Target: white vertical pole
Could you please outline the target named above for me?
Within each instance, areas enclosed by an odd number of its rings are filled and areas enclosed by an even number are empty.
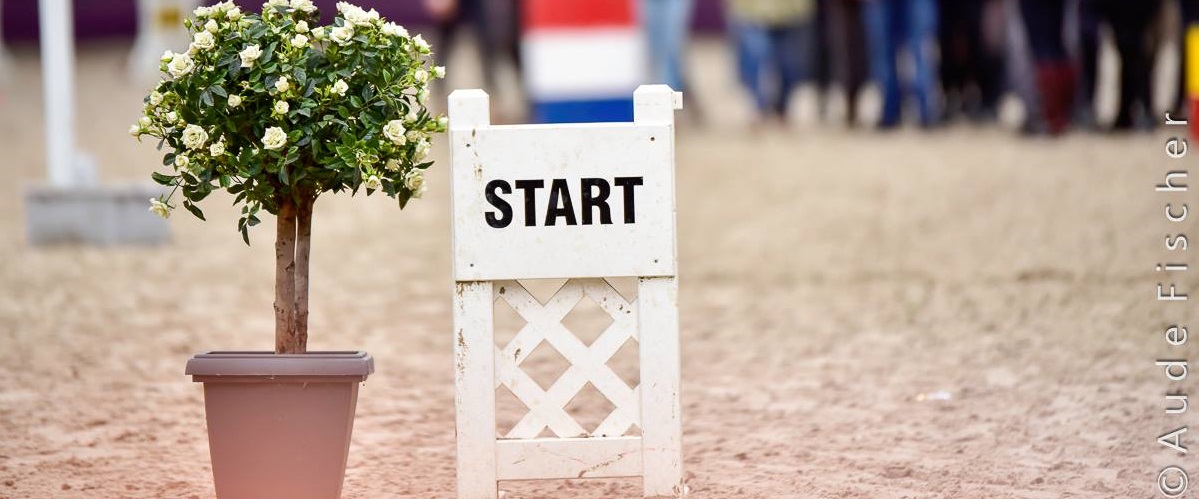
[[[489,281],[456,282],[453,322],[454,332],[453,348],[455,357],[457,466],[457,490],[459,499],[494,499],[498,498],[495,407],[495,349],[493,324],[494,296],[493,283]],[[489,97],[481,90],[456,90],[448,97],[450,122],[451,162],[456,177],[470,172],[469,162],[474,155],[468,148],[475,128],[489,126]]]
[[[69,0],[39,0],[39,17],[43,87],[45,107],[45,138],[49,177],[52,185],[61,187],[74,184],[75,138],[73,52],[72,8]]]
[[[453,322],[454,331],[456,432],[457,448],[457,498],[462,499],[496,499],[498,495],[496,441],[495,398],[495,349],[493,323],[494,294],[492,281],[477,281],[473,282],[457,282],[454,299]]]
[[[643,478],[644,497],[680,497],[684,495],[681,442],[681,411],[680,392],[681,384],[677,297],[677,280],[673,277],[649,277],[640,279],[638,295],[639,340]]]

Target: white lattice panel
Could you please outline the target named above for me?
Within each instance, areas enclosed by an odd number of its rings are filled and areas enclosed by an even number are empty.
[[[527,323],[504,348],[495,348],[496,386],[505,386],[530,410],[504,437],[512,439],[534,439],[547,426],[558,438],[623,436],[630,427],[639,424],[640,414],[639,391],[630,387],[606,364],[628,339],[637,337],[636,304],[628,302],[604,279],[577,279],[567,281],[545,305],[538,302],[526,288],[517,281],[494,281],[496,298],[507,302]],[[589,347],[560,322],[580,303],[585,296],[596,302],[614,320]],[[564,407],[589,382],[616,407],[593,432],[588,432],[565,411]],[[548,390],[544,390],[519,366],[542,341],[549,342],[571,365]]]

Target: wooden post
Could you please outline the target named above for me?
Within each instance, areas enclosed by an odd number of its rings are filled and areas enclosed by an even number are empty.
[[[457,475],[458,497],[462,499],[496,499],[498,495],[496,453],[493,315],[494,299],[492,282],[483,281],[457,281],[454,298],[454,359],[457,444]],[[451,140],[462,134],[468,136],[474,129],[489,126],[489,97],[483,90],[456,90],[449,97],[449,117],[452,130]]]
[[[496,499],[498,494],[496,456],[493,314],[494,299],[492,283],[488,282],[458,282],[455,289],[453,316],[455,330],[453,344],[454,358],[457,452],[457,475],[458,495],[459,499]]]

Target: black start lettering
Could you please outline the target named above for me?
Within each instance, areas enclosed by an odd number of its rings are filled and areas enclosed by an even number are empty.
[[[543,226],[608,225],[613,223],[613,206],[619,204],[623,212],[622,223],[631,224],[636,223],[636,188],[644,184],[644,177],[616,177],[611,179],[589,177],[579,179],[577,183],[564,179],[551,179],[547,202],[543,205],[538,203],[537,191],[546,187],[546,179],[524,179],[511,182],[501,179],[489,180],[484,189],[485,200],[496,209],[485,212],[485,219],[489,226],[498,229],[508,227],[514,221],[513,202],[505,198],[516,190],[522,191],[523,203],[515,203],[523,206],[524,226],[534,227],[540,219]],[[538,208],[544,208],[544,215],[539,217]],[[574,200],[578,200],[578,210]]]

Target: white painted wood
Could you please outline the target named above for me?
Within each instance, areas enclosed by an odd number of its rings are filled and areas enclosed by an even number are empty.
[[[682,93],[674,91],[667,85],[642,85],[634,93],[634,123],[643,125],[662,124],[674,124],[673,113],[676,110],[681,110],[683,106]],[[669,142],[673,148],[673,129]]]
[[[567,282],[543,306],[518,281],[499,281],[495,283],[495,295],[510,305],[527,323],[506,346],[495,348],[496,386],[505,386],[530,410],[504,437],[509,438],[533,439],[547,427],[556,435],[563,438],[586,436],[621,436],[639,421],[639,401],[636,390],[627,386],[606,364],[627,340],[636,336],[636,305],[628,302],[604,279],[575,279]],[[588,347],[560,322],[585,296],[596,302],[614,321]],[[588,382],[617,407],[592,433],[585,430],[563,409]],[[543,341],[547,342],[572,364],[548,390],[544,390],[518,366]]]
[[[459,282],[454,306],[460,499],[494,498],[496,480],[643,476],[645,497],[681,497],[686,493],[682,481],[680,374],[675,243],[673,112],[681,103],[680,95],[664,86],[644,86],[635,93],[635,122],[620,124],[490,126],[487,95],[479,90],[457,91],[450,95],[450,132],[452,144],[455,279]],[[495,204],[486,201],[484,188],[491,180],[610,178],[642,175],[645,190],[638,192],[634,224],[525,226],[522,200],[512,199],[513,225],[496,228],[482,215]],[[561,323],[582,299],[589,298],[612,318],[612,323],[588,346]],[[608,399],[615,408],[592,432],[581,426],[564,408],[588,383]],[[543,389],[520,366],[544,342],[571,364],[548,389]],[[504,436],[495,434],[495,390],[503,385],[530,410]],[[639,341],[640,386],[630,388],[606,363],[630,340]],[[494,301],[503,300],[527,322],[506,345],[495,345],[492,329]],[[553,296],[542,304],[516,278],[569,278]],[[630,303],[603,278],[611,276],[639,276],[638,299]],[[547,196],[544,192],[537,210],[543,214]],[[557,438],[537,438],[547,428]],[[637,426],[642,436],[624,436]],[[613,208],[612,221],[624,214]]]
[[[643,482],[645,497],[678,497],[683,495],[681,438],[680,367],[677,302],[677,280],[671,277],[641,279],[638,292],[640,332],[641,414],[644,471]]]
[[[641,476],[641,461],[642,445],[640,437],[614,437],[610,438],[555,438],[524,440],[502,440],[497,443],[497,455],[498,475],[500,480],[632,477]]]
[[[493,288],[491,282],[458,282],[456,286],[454,298],[454,359],[456,394],[457,468],[458,498],[463,499],[496,499],[498,494],[496,471],[495,408],[494,370],[492,349],[493,341]]]
[[[45,115],[44,125],[48,173],[51,184],[60,187],[70,186],[77,182],[74,174],[75,150],[74,75],[74,54],[72,8],[70,0],[39,0],[39,24]]]
[[[661,121],[649,124],[631,123],[487,126],[475,117],[486,115],[486,99],[473,92],[468,98],[451,99],[450,131],[453,193],[453,261],[456,281],[568,277],[645,276],[675,275],[675,261],[673,124]],[[608,224],[601,224],[603,208],[590,206],[591,225],[585,225],[582,178],[594,178],[607,185]],[[571,216],[554,217],[552,227],[546,223],[554,181],[559,179],[571,201]],[[501,212],[487,197],[487,185],[493,181],[506,182],[506,190],[492,190],[512,210],[506,226],[494,227],[488,223],[487,214],[500,218]],[[543,181],[544,186],[533,191],[517,188],[517,180]],[[614,185],[618,177],[638,178],[642,185],[627,187]],[[627,191],[634,202],[631,224],[627,222],[624,203]],[[587,189],[598,198],[603,191],[602,186],[588,184]],[[533,209],[526,213],[526,194],[532,191]],[[530,214],[534,225],[526,226]],[[567,225],[572,217],[577,225]]]

